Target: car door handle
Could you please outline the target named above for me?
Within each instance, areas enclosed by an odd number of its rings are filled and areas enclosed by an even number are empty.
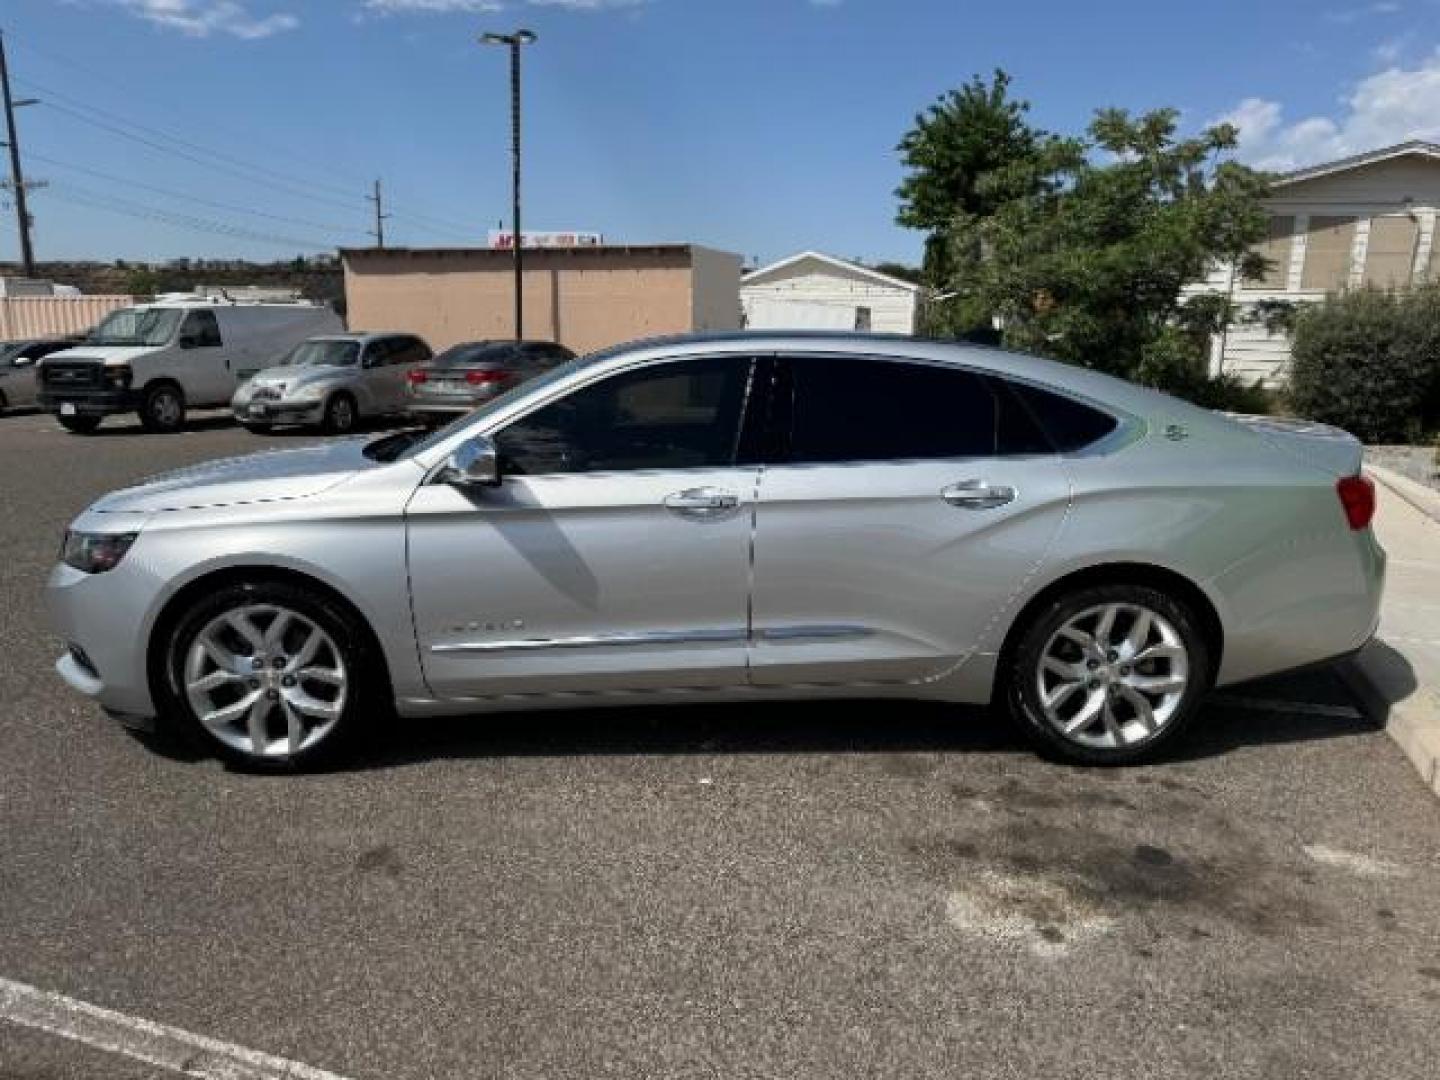
[[[739,497],[735,493],[712,487],[685,489],[668,495],[662,500],[665,507],[683,516],[709,516],[735,509],[739,504]]]
[[[968,509],[991,509],[1010,503],[1016,498],[1016,491],[1013,487],[1001,485],[992,485],[982,479],[969,479],[952,484],[941,491],[941,498],[951,506]]]

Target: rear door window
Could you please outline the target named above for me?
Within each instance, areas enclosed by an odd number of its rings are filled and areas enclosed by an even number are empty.
[[[799,464],[963,458],[1050,452],[1042,436],[1019,410],[1008,409],[987,378],[959,367],[866,357],[797,356],[789,358],[789,392],[780,389],[781,406],[790,406],[788,461]]]

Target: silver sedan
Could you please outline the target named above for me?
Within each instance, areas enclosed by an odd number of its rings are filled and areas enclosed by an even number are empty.
[[[1369,528],[1374,502],[1355,439],[1322,425],[1219,415],[1093,372],[999,351],[878,336],[753,334],[663,340],[589,356],[523,385],[444,429],[263,454],[187,469],[102,498],[74,521],[49,585],[49,605],[67,648],[56,666],[65,680],[128,724],[168,723],[231,761],[300,767],[342,751],[366,723],[394,713],[409,717],[596,704],[880,697],[1001,705],[1042,751],[1071,762],[1115,765],[1153,757],[1180,736],[1208,690],[1354,652],[1374,633],[1386,559]]]

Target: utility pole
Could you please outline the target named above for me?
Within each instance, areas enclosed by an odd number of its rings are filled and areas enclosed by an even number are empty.
[[[383,213],[381,180],[376,179],[374,183],[373,195],[366,197],[375,204],[375,228],[369,232],[376,239],[377,247],[383,249],[385,245],[384,223],[391,215]]]
[[[523,239],[521,217],[521,53],[523,45],[534,43],[538,38],[532,31],[521,29],[511,34],[486,33],[479,38],[482,44],[507,45],[510,51],[512,154],[512,241],[514,284],[514,330],[516,341],[523,340]]]
[[[4,34],[0,31],[0,91],[3,97],[11,172],[11,179],[8,189],[12,191],[15,204],[23,270],[25,277],[33,277],[35,273],[35,264],[30,232],[32,222],[27,208],[27,184],[24,179],[14,113],[15,109],[39,103],[37,99],[14,100],[12,95],[4,45]]]

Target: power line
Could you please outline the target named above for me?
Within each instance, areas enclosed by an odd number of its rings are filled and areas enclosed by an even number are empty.
[[[190,202],[215,209],[255,216],[282,223],[316,229],[324,233],[354,235],[362,235],[366,230],[330,223],[325,223],[287,216],[209,199],[113,174],[74,163],[31,153],[30,158],[58,168],[69,170],[111,182]]]
[[[285,235],[264,232],[213,220],[166,210],[116,196],[61,182],[52,185],[53,197],[69,203],[211,235],[217,235],[244,241],[301,250],[318,250],[326,245]]]
[[[28,80],[16,79],[15,81],[46,95],[50,107],[88,124],[203,166],[233,175],[252,183],[259,183],[315,201],[354,210],[355,202],[370,201],[343,188],[248,162],[229,154],[201,145],[170,132],[128,119],[112,111],[91,105]],[[472,235],[470,226],[413,211],[394,215],[403,218],[425,231],[443,234]],[[242,170],[255,176],[243,175],[235,170]],[[155,140],[175,144],[169,146]],[[318,196],[315,191],[327,192]]]

